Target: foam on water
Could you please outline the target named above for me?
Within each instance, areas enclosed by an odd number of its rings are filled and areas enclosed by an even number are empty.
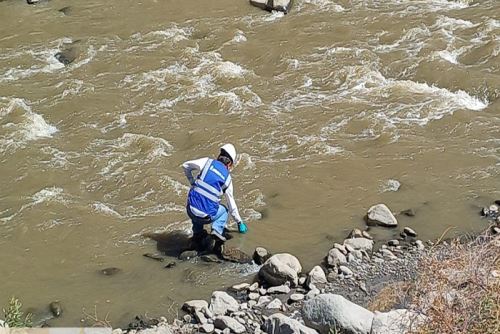
[[[117,217],[119,218],[123,218],[123,216],[119,213],[107,205],[103,203],[99,202],[96,202],[91,205],[93,210],[96,212],[111,216]]]
[[[56,127],[47,123],[43,117],[33,111],[26,100],[19,98],[0,98],[0,103],[5,104],[0,109],[0,128],[3,129],[4,134],[0,136],[0,150],[4,151],[9,148],[14,148],[23,147],[29,141],[33,141],[42,138],[49,138],[59,130]]]

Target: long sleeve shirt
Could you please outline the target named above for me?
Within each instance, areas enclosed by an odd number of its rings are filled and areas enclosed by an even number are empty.
[[[206,164],[210,158],[206,157],[198,159],[187,161],[182,164],[183,169],[185,174],[191,185],[194,185],[195,181],[195,176],[193,176],[193,171],[200,172]],[[224,194],[226,199],[229,211],[231,215],[235,222],[241,222],[242,220],[237,207],[236,202],[234,198],[233,191],[233,185],[231,180],[229,185]]]

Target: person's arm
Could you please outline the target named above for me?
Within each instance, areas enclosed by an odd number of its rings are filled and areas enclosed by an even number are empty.
[[[195,181],[195,177],[193,175],[193,171],[197,171],[197,172],[201,171],[209,159],[207,158],[199,158],[201,159],[192,160],[184,162],[182,165],[184,172],[191,185],[193,185]]]
[[[242,222],[234,197],[233,193],[233,189],[232,180],[225,192],[225,197],[227,201],[229,212],[233,218],[236,223],[238,223]]]

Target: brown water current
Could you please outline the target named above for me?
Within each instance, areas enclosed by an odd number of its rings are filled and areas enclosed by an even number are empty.
[[[229,264],[181,263],[167,270],[161,263],[145,258],[141,254],[175,246],[171,239],[159,244],[142,234],[191,230],[184,208],[188,186],[179,164],[186,160],[215,154],[222,143],[233,142],[241,157],[233,173],[236,198],[250,233],[236,236],[227,244],[251,253],[256,246],[297,255],[307,271],[322,259],[334,241],[340,240],[354,227],[365,228],[363,216],[371,205],[384,202],[395,212],[414,207],[416,217],[398,217],[401,227],[412,226],[423,240],[436,238],[449,226],[457,227],[450,234],[482,230],[488,225],[477,214],[480,207],[500,198],[500,2],[494,0],[476,1],[364,1],[296,0],[290,15],[263,12],[243,0],[196,1],[54,0],[31,6],[20,0],[0,1],[0,160],[0,304],[5,305],[12,294],[20,298],[27,307],[44,308],[52,300],[61,300],[65,314],[52,325],[79,325],[85,311],[108,317],[115,326],[124,325],[137,314],[174,316],[183,300],[210,297],[211,291],[241,281],[258,270],[257,266]],[[377,238],[393,237],[398,231],[374,227],[370,232]],[[56,59],[57,52],[69,50],[75,61],[65,66]],[[111,266],[122,270],[114,276],[102,276],[98,271]],[[402,185],[396,192],[394,179]]]

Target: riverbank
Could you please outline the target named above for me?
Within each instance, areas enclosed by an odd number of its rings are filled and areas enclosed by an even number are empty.
[[[320,333],[405,333],[409,332],[430,333],[496,333],[500,328],[500,263],[499,258],[500,244],[498,207],[491,205],[483,214],[490,224],[488,230],[477,236],[467,236],[445,240],[446,232],[434,242],[429,241],[425,244],[419,239],[416,231],[403,227],[400,239],[391,240],[376,246],[368,231],[353,230],[342,243],[335,243],[326,256],[324,262],[316,266],[308,273],[303,273],[301,263],[292,254],[276,254],[272,256],[261,247],[256,250],[254,261],[263,264],[254,281],[241,283],[225,291],[214,291],[209,302],[202,300],[187,301],[182,307],[186,314],[169,324],[165,318],[155,319],[137,319],[126,329],[114,329],[115,334],[127,332],[141,334],[164,333]]]

